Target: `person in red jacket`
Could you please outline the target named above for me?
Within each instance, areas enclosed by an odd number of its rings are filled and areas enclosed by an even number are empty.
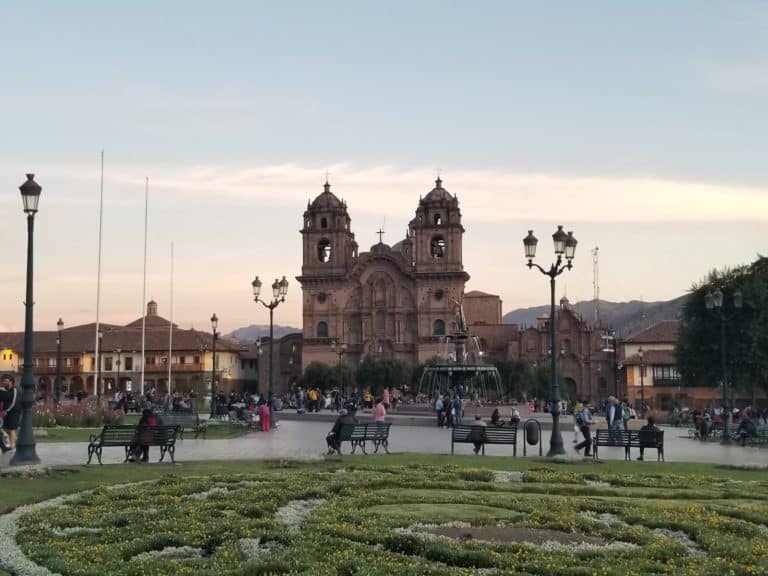
[[[158,423],[156,417],[150,408],[146,408],[142,411],[142,415],[138,423],[137,434],[132,450],[132,455],[129,461],[139,461],[144,463],[148,462],[149,446],[151,444],[153,433],[152,428],[156,427]]]

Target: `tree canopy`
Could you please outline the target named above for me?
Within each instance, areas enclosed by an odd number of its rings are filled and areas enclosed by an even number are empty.
[[[723,378],[721,355],[721,321],[724,321],[726,370],[728,378],[736,388],[754,395],[759,388],[768,392],[768,258],[761,256],[752,264],[732,269],[711,272],[705,281],[693,286],[682,310],[681,326],[676,352],[678,366],[684,386],[718,386]],[[721,310],[706,310],[705,296],[718,290],[724,295]],[[734,298],[736,291],[742,294],[743,304],[740,309],[736,308]]]

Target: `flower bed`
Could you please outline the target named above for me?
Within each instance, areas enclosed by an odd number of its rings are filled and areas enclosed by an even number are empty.
[[[13,548],[12,533],[21,553],[3,555],[6,571],[21,572],[9,559],[22,556],[53,573],[87,575],[255,574],[372,575],[510,574],[668,574],[681,575],[760,574],[768,572],[768,481],[722,482],[707,478],[671,478],[667,484],[659,475],[584,474],[542,466],[522,473],[522,482],[483,470],[421,466],[366,467],[346,465],[343,471],[303,468],[269,470],[261,474],[181,478],[170,475],[161,481],[95,490],[14,512],[14,522],[0,534],[0,549]]]

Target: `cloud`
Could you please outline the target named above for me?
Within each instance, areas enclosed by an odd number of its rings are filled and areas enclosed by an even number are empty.
[[[511,219],[537,220],[550,218],[555,207],[568,214],[569,221],[627,221],[640,222],[663,221],[760,220],[768,218],[768,196],[761,190],[740,186],[648,177],[593,177],[483,170],[459,170],[443,173],[444,187],[459,196],[463,212],[476,221],[507,221]],[[178,195],[189,201],[194,197],[207,198],[213,193],[226,196],[230,202],[248,204],[267,201],[272,205],[294,208],[321,192],[325,169],[291,163],[261,166],[204,166],[158,169],[150,179],[152,193]],[[359,167],[347,163],[328,166],[333,192],[347,201],[351,214],[401,215],[414,212],[416,205],[415,199],[428,193],[433,186],[434,171],[426,168],[403,169],[390,165]],[[110,174],[111,179],[122,185],[143,186],[143,178],[129,169]]]

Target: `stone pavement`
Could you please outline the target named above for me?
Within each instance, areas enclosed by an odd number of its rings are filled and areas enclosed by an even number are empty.
[[[177,442],[176,455],[177,462],[216,459],[228,460],[297,457],[323,454],[326,449],[325,437],[330,428],[328,422],[294,421],[283,420],[278,429],[269,433],[252,432],[238,438],[202,440],[188,438]],[[751,447],[723,446],[717,443],[704,443],[688,438],[684,428],[665,428],[665,455],[668,462],[693,462],[731,464],[742,464],[746,463],[768,465],[768,449]],[[399,425],[392,426],[390,433],[390,450],[394,452],[410,452],[450,454],[450,430],[433,427]],[[37,443],[37,453],[44,465],[81,465],[87,461],[87,442],[72,443]],[[105,448],[102,456],[105,463],[122,463],[123,453],[121,448]],[[600,448],[601,459],[623,459],[623,448]],[[486,455],[512,456],[512,446],[486,446]],[[563,438],[568,452],[573,455],[573,429],[565,428]],[[472,455],[472,444],[456,445],[456,454]],[[543,430],[544,455],[548,449],[549,431]],[[0,457],[0,466],[7,466],[11,456],[10,452]],[[159,456],[159,450],[153,447],[150,451],[150,461],[155,462]],[[647,460],[655,460],[656,450],[646,450]],[[522,433],[518,441],[518,458],[523,454]],[[528,456],[538,456],[538,447],[529,447]],[[344,444],[345,455],[349,450],[349,444]],[[636,457],[639,450],[634,449],[631,456]]]

